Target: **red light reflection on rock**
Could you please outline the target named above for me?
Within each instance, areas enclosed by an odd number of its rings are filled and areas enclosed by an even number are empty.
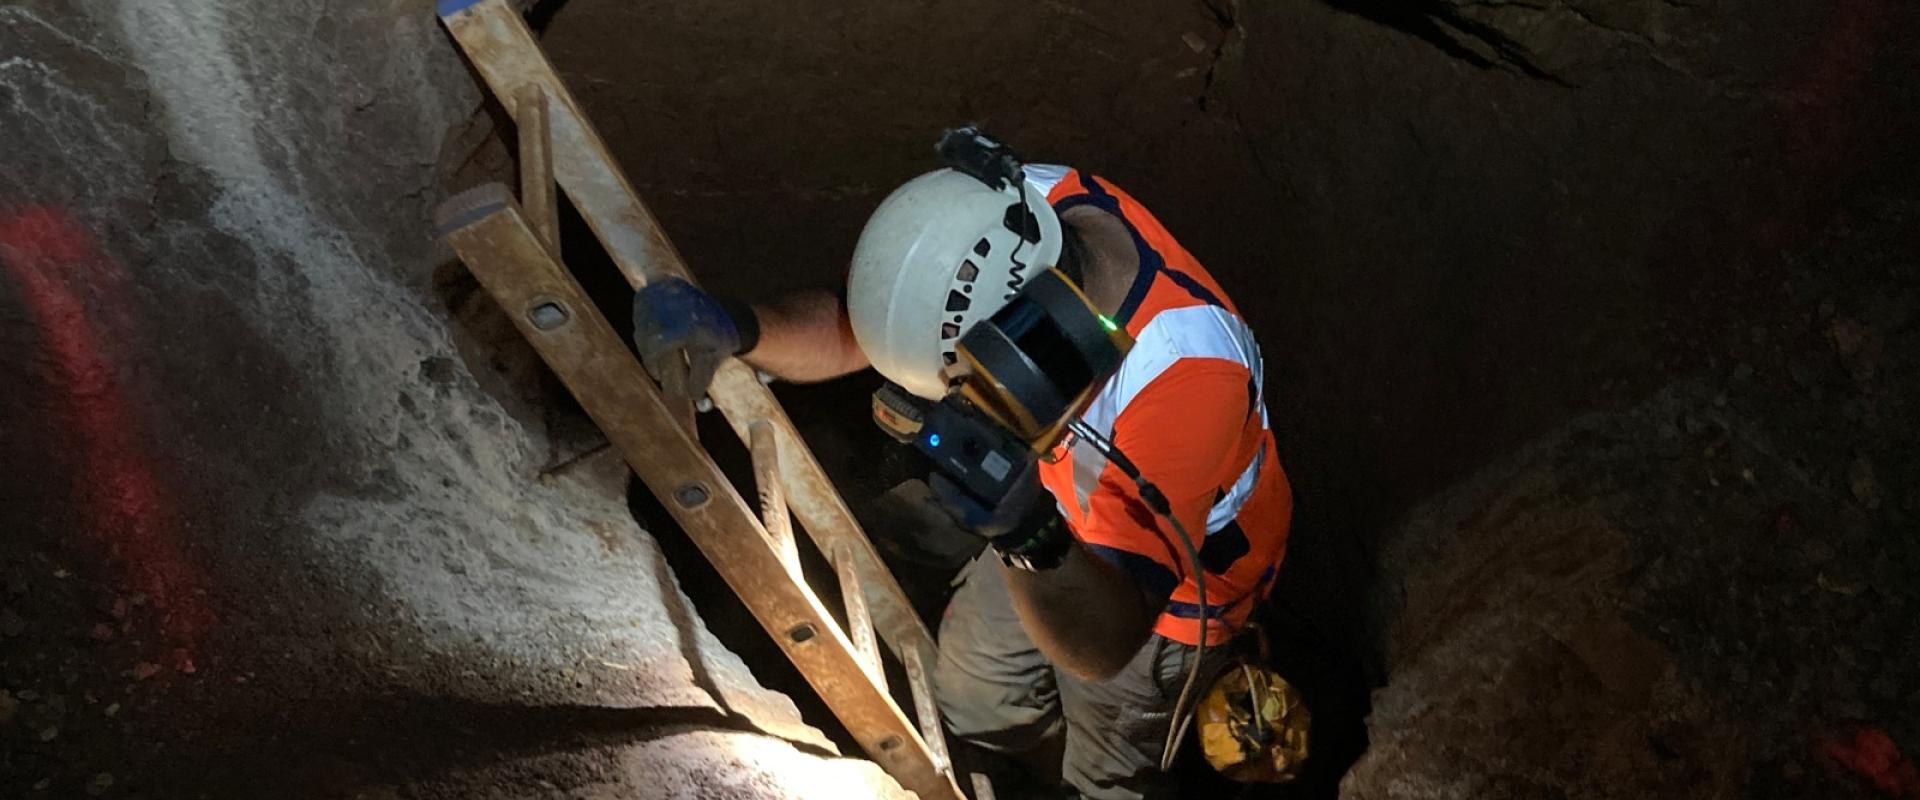
[[[0,207],[0,266],[17,288],[44,350],[31,362],[53,420],[68,444],[41,469],[64,472],[69,479],[69,499],[81,522],[78,532],[107,555],[118,571],[124,592],[144,594],[163,618],[163,632],[171,649],[191,652],[214,618],[201,593],[203,575],[187,553],[184,525],[149,446],[142,413],[144,394],[124,356],[139,339],[131,314],[133,295],[127,270],[97,249],[83,227],[69,213],[49,207]]]

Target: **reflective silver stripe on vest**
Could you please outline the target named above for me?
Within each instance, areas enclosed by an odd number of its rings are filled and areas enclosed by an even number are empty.
[[[1105,384],[1081,419],[1107,436],[1112,436],[1114,422],[1135,397],[1177,361],[1186,358],[1213,358],[1231,361],[1247,368],[1253,379],[1262,430],[1268,429],[1269,419],[1265,408],[1262,361],[1252,332],[1244,322],[1226,310],[1209,304],[1163,310],[1147,323],[1116,374]],[[1233,520],[1250,497],[1268,458],[1264,441],[1225,496],[1208,511],[1207,534],[1218,532]],[[1106,459],[1088,443],[1073,440],[1071,447],[1075,499],[1083,516],[1090,511],[1090,499],[1106,466]]]
[[[1042,198],[1049,197],[1054,189],[1064,178],[1071,168],[1065,166],[1044,164],[1026,164],[1024,168],[1026,182],[1036,190]]]

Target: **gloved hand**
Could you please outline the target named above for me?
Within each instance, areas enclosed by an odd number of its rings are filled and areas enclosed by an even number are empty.
[[[669,396],[695,402],[704,397],[718,367],[728,358],[752,347],[742,334],[742,324],[735,313],[752,314],[750,307],[741,306],[741,312],[729,311],[729,306],[686,281],[674,278],[649,283],[634,296],[634,340],[644,366]]]

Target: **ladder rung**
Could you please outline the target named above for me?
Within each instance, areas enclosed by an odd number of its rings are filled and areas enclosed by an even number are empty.
[[[950,773],[951,766],[941,723],[941,717],[933,691],[925,651],[912,649],[898,654],[904,666],[915,709],[916,722],[933,757],[936,769]],[[981,781],[975,780],[976,793]]]
[[[944,744],[927,742],[893,699],[867,675],[875,647],[857,648],[830,618],[779,548],[768,547],[766,527],[698,443],[690,397],[664,398],[564,267],[548,241],[545,206],[531,222],[500,186],[454,205],[446,237],[492,293],[633,466],[871,757],[922,800],[957,800],[962,796],[950,769],[935,769],[935,745],[945,765]],[[531,137],[547,145],[550,175],[593,231],[629,285],[637,290],[662,277],[691,277],[685,264],[555,70],[517,8],[507,0],[441,0],[439,16],[482,78],[521,126],[540,126],[538,107],[545,110],[547,135]],[[841,559],[857,570],[851,583],[863,596],[872,625],[856,626],[901,653],[918,653],[922,664],[931,662],[934,640],[872,548],[853,515],[768,388],[740,361],[728,360],[708,391],[740,438],[751,446],[750,422],[765,421],[777,442],[770,460],[777,468],[790,541],[796,522],[826,554],[844,546],[859,557]],[[541,91],[545,103],[521,102],[530,86]],[[529,203],[543,203],[536,188]]]
[[[448,199],[438,214],[442,235],[552,369],[734,591],[871,757],[910,790],[929,800],[959,800],[960,793],[949,772],[935,768],[936,758],[916,725],[884,689],[869,678],[866,661],[810,588],[792,574],[768,543],[759,518],[706,451],[681,428],[646,373],[571,274],[552,255],[504,187],[495,183]]]
[[[848,548],[839,548],[831,556],[840,583],[846,614],[848,634],[874,682],[884,689],[886,681],[863,584],[864,580],[857,553]]]
[[[557,256],[560,251],[557,189],[553,168],[553,141],[551,131],[551,110],[547,91],[537,84],[526,84],[513,101],[516,107],[515,116],[519,137],[521,203],[532,227]]]
[[[775,431],[769,423],[758,421],[750,425],[750,448],[762,522],[772,545],[792,574],[799,575],[798,554],[789,511],[778,470],[778,445]]]
[[[763,421],[773,426],[780,442],[778,452],[782,485],[793,517],[825,555],[849,547],[862,554],[860,579],[878,635],[895,651],[911,648],[933,649],[934,641],[890,571],[866,567],[882,563],[842,498],[772,394],[751,367],[737,359],[729,359],[716,373],[709,394],[743,442],[751,442],[750,424]]]

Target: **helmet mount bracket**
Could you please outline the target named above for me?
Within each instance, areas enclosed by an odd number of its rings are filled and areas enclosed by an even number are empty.
[[[1005,191],[1010,183],[1017,187],[1017,198],[1009,204],[1002,225],[1020,237],[1009,257],[1016,266],[1017,274],[1026,272],[1029,264],[1019,258],[1020,251],[1028,245],[1040,241],[1040,226],[1028,206],[1027,187],[1022,160],[1007,145],[984,133],[974,124],[946,130],[936,145],[936,151],[943,165],[976,179],[995,191]]]
[[[995,190],[1004,190],[1009,184],[1023,180],[1022,161],[1005,144],[981,132],[977,126],[970,125],[945,131],[935,147],[942,165],[972,177]]]

